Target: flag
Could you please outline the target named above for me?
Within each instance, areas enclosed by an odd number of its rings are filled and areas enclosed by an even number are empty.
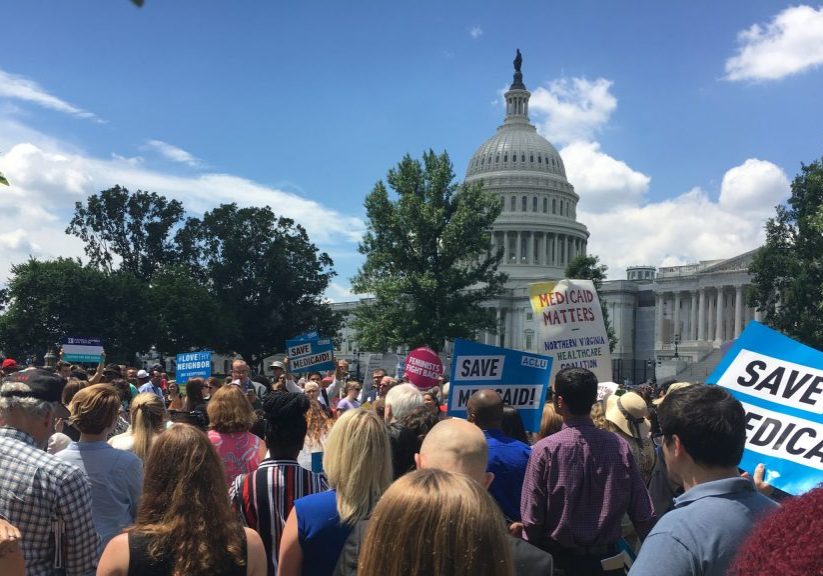
[[[9,182],[2,173],[1,171],[0,174],[0,184],[3,184],[7,186],[11,186]]]

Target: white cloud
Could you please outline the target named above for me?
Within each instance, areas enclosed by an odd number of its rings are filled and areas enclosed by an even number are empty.
[[[599,78],[593,81],[576,77],[557,79],[535,89],[530,100],[530,110],[538,118],[536,122],[538,131],[553,143],[562,145],[578,140],[593,140],[595,135],[604,127],[617,106],[617,98],[611,94],[610,89],[613,83],[607,79]]]
[[[479,26],[475,26],[470,29],[469,33],[472,38],[476,40],[480,38],[483,34],[483,29]]]
[[[53,110],[71,115],[79,118],[90,119],[96,122],[104,122],[98,116],[71,104],[47,92],[35,82],[22,76],[11,74],[0,69],[0,98],[29,102]]]
[[[7,278],[11,264],[25,261],[29,255],[46,258],[83,256],[82,241],[64,233],[76,201],[119,183],[128,188],[150,190],[182,201],[188,212],[198,215],[222,203],[236,202],[241,206],[270,206],[276,214],[291,218],[306,228],[312,241],[324,250],[348,247],[361,240],[366,225],[360,219],[331,209],[316,201],[232,174],[206,173],[190,176],[182,176],[154,169],[141,159],[113,155],[107,159],[88,155],[41,135],[35,135],[37,143],[23,141],[13,145],[0,157],[0,169],[12,183],[11,187],[4,187],[0,199],[0,231],[7,231],[0,238],[0,284]],[[13,124],[0,116],[0,134],[4,134],[6,127]],[[18,234],[18,229],[25,230],[25,237]],[[16,134],[31,133],[17,130]]]
[[[755,159],[748,159],[742,164],[727,171],[722,180],[719,202],[721,208],[732,209],[754,216],[767,216],[773,214],[775,205],[785,199],[790,188],[790,182],[783,170],[771,162]]]
[[[602,212],[622,206],[635,204],[642,200],[649,187],[650,177],[633,169],[624,162],[613,158],[601,151],[599,142],[576,141],[559,150],[566,169],[568,180],[572,183],[580,197],[579,209],[583,211]]]
[[[673,198],[661,201],[622,207],[609,212],[578,211],[578,220],[586,224],[591,235],[587,251],[598,256],[608,265],[610,278],[623,278],[627,266],[646,264],[661,266],[677,265],[712,259],[727,258],[755,248],[765,242],[764,221],[774,213],[773,206],[787,198],[789,193],[788,182],[779,167],[766,161],[751,159],[725,172],[719,200],[715,201],[701,188],[695,188]]]
[[[806,5],[788,7],[775,16],[773,20],[764,26],[756,24],[738,34],[739,49],[737,54],[725,62],[726,79],[734,81],[749,80],[777,80],[792,74],[796,74],[823,64],[823,6],[817,9]]]
[[[326,290],[325,294],[327,299],[332,302],[341,302],[357,300],[364,297],[363,295],[357,295],[352,292],[350,285],[346,284],[345,285],[338,282],[330,282],[330,283]]]
[[[187,165],[193,167],[197,167],[201,165],[201,161],[193,155],[185,150],[157,139],[147,141],[146,147],[156,151],[169,160]]]

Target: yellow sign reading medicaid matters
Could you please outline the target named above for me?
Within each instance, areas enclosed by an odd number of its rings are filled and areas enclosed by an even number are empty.
[[[591,280],[564,279],[559,281],[548,281],[529,284],[529,296],[536,323],[539,327],[538,352],[554,357],[552,377],[561,369],[569,367],[581,367],[593,371],[601,382],[612,381],[612,370],[609,344],[598,296]]]

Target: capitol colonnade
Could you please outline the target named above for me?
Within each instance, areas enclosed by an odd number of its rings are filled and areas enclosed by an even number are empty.
[[[723,343],[736,339],[750,320],[761,321],[761,313],[747,304],[750,277],[747,270],[753,253],[747,253],[735,258],[716,263],[706,262],[697,265],[659,268],[654,285],[655,301],[655,347],[657,351],[672,350],[675,343],[684,347],[684,353],[693,348],[704,350],[720,347]]]

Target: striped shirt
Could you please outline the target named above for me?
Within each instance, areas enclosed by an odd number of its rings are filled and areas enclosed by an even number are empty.
[[[258,469],[250,473],[238,476],[230,488],[230,495],[233,507],[239,514],[244,525],[257,531],[262,539],[269,559],[268,572],[269,576],[276,575],[280,541],[286,520],[293,507],[294,500],[310,494],[327,491],[329,487],[323,475],[304,469],[294,460],[279,460],[267,459],[260,463]]]
[[[28,434],[10,427],[0,427],[0,513],[12,524],[19,528],[22,534],[22,550],[26,565],[26,573],[30,576],[42,576],[60,574],[75,576],[94,573],[99,550],[99,538],[94,526],[90,485],[80,469],[49,454],[37,447],[35,440]]]

